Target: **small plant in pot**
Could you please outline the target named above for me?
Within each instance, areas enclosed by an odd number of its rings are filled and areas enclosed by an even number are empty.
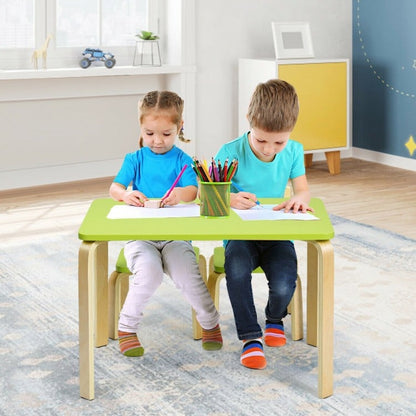
[[[159,36],[150,31],[147,31],[143,30],[135,36],[143,40],[155,40],[159,39]]]

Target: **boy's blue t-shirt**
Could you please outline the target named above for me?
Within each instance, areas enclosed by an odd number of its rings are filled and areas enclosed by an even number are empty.
[[[149,198],[161,198],[170,188],[185,164],[188,165],[176,186],[181,187],[185,187],[191,185],[198,186],[197,182],[196,175],[191,166],[192,160],[190,156],[174,145],[171,150],[163,154],[157,154],[151,151],[148,147],[144,147],[132,153],[128,153],[125,157],[121,169],[113,181],[123,185],[127,188],[131,183],[133,189],[141,192]]]
[[[304,153],[302,144],[290,139],[283,150],[275,156],[274,160],[270,162],[264,162],[257,158],[251,149],[248,138],[248,131],[244,135],[222,146],[215,157],[216,162],[219,159],[223,165],[227,157],[230,164],[233,159],[238,160],[238,168],[232,180],[239,188],[247,192],[253,193],[259,198],[266,197],[282,198],[284,195],[288,180],[305,174],[304,159]]]

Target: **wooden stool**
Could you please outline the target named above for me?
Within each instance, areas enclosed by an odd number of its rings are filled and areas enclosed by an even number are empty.
[[[123,248],[120,252],[116,264],[115,271],[112,272],[109,278],[108,286],[109,318],[109,338],[116,340],[118,337],[118,324],[119,314],[124,303],[129,287],[129,276],[132,274],[127,266]],[[199,248],[194,246],[195,255],[198,261],[200,272],[205,284],[207,284],[207,269],[206,260],[204,256],[200,254]],[[202,339],[202,330],[196,318],[195,312],[192,308],[192,317],[193,339]]]
[[[224,266],[225,255],[223,246],[214,248],[214,254],[210,257],[209,266],[209,272],[207,286],[217,309],[219,312],[219,302],[220,282],[223,277],[225,277]],[[303,337],[303,313],[302,294],[301,281],[298,275],[296,283],[296,288],[288,308],[288,313],[291,314],[291,333],[293,341],[301,340]],[[263,273],[263,270],[259,267],[252,272],[254,273]]]

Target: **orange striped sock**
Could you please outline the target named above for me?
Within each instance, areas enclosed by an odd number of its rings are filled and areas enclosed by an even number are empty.
[[[265,333],[264,340],[267,346],[272,347],[280,347],[286,344],[286,340],[283,323],[281,321],[277,324],[266,321]]]
[[[253,369],[264,369],[267,364],[265,356],[263,350],[263,345],[261,339],[247,340],[243,341],[244,343],[240,359],[241,364],[246,367]]]
[[[222,348],[223,342],[223,341],[219,324],[218,323],[215,327],[209,330],[202,328],[202,347],[206,350],[218,350]]]
[[[136,333],[124,332],[119,330],[118,333],[119,341],[119,345],[121,353],[127,356],[133,357],[142,356],[144,353],[144,349],[141,345]]]

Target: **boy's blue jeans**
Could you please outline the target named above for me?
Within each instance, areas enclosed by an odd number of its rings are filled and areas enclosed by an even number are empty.
[[[262,330],[257,320],[257,315],[253,297],[252,284],[252,271],[261,266],[267,278],[269,290],[269,297],[265,310],[266,320],[277,323],[287,315],[287,308],[292,298],[296,286],[297,272],[297,258],[293,242],[289,241],[246,241],[232,240],[227,243],[225,250],[225,268],[227,288],[234,315],[238,337],[241,341],[262,337]]]

